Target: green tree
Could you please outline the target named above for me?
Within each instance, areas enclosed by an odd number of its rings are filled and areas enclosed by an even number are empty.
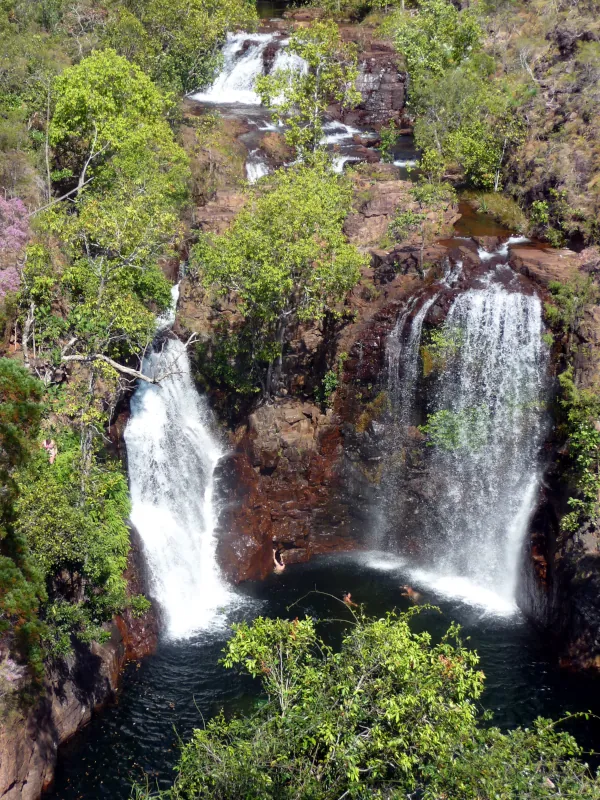
[[[274,120],[287,123],[286,141],[296,149],[299,157],[306,157],[323,145],[323,116],[329,105],[339,103],[345,107],[353,107],[360,101],[361,97],[355,86],[358,75],[356,51],[351,46],[343,42],[337,25],[331,20],[313,22],[310,27],[300,29],[292,34],[288,48],[290,52],[304,59],[308,68],[306,72],[289,69],[278,69],[273,74],[257,78],[256,89],[263,103],[272,109]]]
[[[15,480],[15,470],[22,468],[30,456],[39,426],[42,411],[41,400],[43,388],[40,382],[31,377],[23,367],[12,360],[0,358],[0,635],[11,630],[16,645],[31,662],[39,678],[41,671],[41,658],[40,643],[45,627],[39,622],[38,612],[42,603],[47,599],[42,575],[30,555],[26,543],[15,528],[15,501],[17,497],[17,484]]]
[[[443,163],[459,165],[468,181],[475,186],[498,191],[501,187],[501,170],[512,147],[522,139],[523,127],[518,116],[515,102],[507,88],[480,71],[477,65],[466,65],[450,69],[441,75],[431,73],[419,75],[411,92],[411,109],[416,116],[415,129],[415,142],[425,154],[436,153]]]
[[[170,287],[160,268],[160,259],[173,255],[181,234],[179,213],[187,198],[189,171],[187,156],[176,143],[166,117],[168,102],[146,74],[110,49],[93,54],[59,75],[54,86],[55,106],[50,126],[57,188],[63,194],[37,217],[38,241],[29,247],[22,275],[20,298],[24,361],[50,384],[64,364],[84,364],[86,372],[76,371],[67,411],[81,435],[84,473],[92,467],[93,436],[102,432],[108,412],[123,382],[145,377],[130,362],[139,357],[155,335],[155,314],[170,303]],[[57,253],[56,239],[62,244]]]
[[[168,0],[126,0],[121,3],[114,3],[114,12],[109,21],[106,34],[107,42],[121,54],[131,59],[149,73],[153,80],[179,94],[200,89],[212,80],[220,62],[220,45],[224,42],[227,32],[233,29],[254,30],[258,20],[255,4],[246,0]]]
[[[468,9],[460,11],[450,0],[420,0],[417,14],[402,13],[394,17],[396,47],[404,57],[412,80],[425,73],[439,77],[452,67],[460,64],[471,57],[481,46],[483,32],[474,13]]]
[[[126,522],[130,508],[126,480],[121,470],[109,462],[100,462],[94,455],[90,466],[86,468],[83,489],[81,483],[81,454],[76,437],[70,432],[57,435],[58,455],[51,465],[46,453],[41,451],[17,476],[19,493],[15,506],[16,516],[15,529],[25,542],[37,569],[51,588],[49,603],[43,607],[43,617],[48,625],[47,643],[54,652],[63,653],[70,649],[70,636],[73,631],[83,641],[102,641],[108,635],[99,626],[127,604],[126,583],[123,577],[129,551],[129,533]]]
[[[269,395],[276,384],[288,329],[295,322],[319,321],[355,284],[367,259],[345,239],[342,226],[351,204],[351,189],[348,182],[332,173],[323,157],[311,166],[300,165],[275,173],[268,191],[251,193],[247,206],[236,218],[230,229],[221,236],[204,236],[192,252],[192,264],[207,286],[214,286],[221,295],[230,294],[236,298],[254,344],[255,361],[268,364],[267,377],[262,379],[263,390]]]
[[[409,625],[415,612],[372,620],[356,615],[336,653],[318,636],[312,619],[288,621],[260,619],[234,626],[234,635],[226,649],[223,664],[260,679],[264,696],[251,716],[227,719],[222,713],[195,734],[184,748],[173,789],[165,794],[173,800],[204,798],[259,800],[369,798],[400,800],[410,797],[480,800],[484,798],[543,800],[559,796],[576,800],[598,798],[600,782],[578,758],[581,752],[571,735],[558,732],[550,721],[539,719],[529,728],[504,733],[483,725],[478,702],[483,689],[484,675],[477,670],[478,656],[464,647],[456,624],[434,645],[429,633],[414,633]]]

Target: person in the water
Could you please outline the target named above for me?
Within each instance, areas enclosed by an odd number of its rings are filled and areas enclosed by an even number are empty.
[[[342,601],[349,607],[358,607],[358,604],[353,601],[351,595],[351,593],[345,590],[342,594]]]
[[[401,587],[403,589],[402,596],[407,597],[415,604],[419,603],[421,599],[421,594],[409,585],[405,585]]]
[[[281,554],[279,550],[273,547],[273,552],[274,572],[279,574],[283,572],[285,568],[285,565],[282,559]]]

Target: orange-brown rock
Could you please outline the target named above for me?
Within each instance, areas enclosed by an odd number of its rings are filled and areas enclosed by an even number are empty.
[[[411,195],[412,183],[398,178],[399,171],[391,165],[377,165],[372,171],[358,171],[354,177],[354,209],[345,222],[344,229],[350,241],[362,247],[377,247],[389,237],[389,229],[398,210],[419,212],[418,204]],[[459,217],[458,207],[452,202],[440,210],[426,212],[432,229],[431,241],[451,234],[453,225]],[[414,234],[405,242],[413,246],[417,243],[418,235]]]
[[[315,405],[292,399],[285,399],[274,404],[264,404],[249,417],[247,425],[237,433],[238,445],[236,452],[221,463],[217,470],[217,480],[221,493],[228,500],[220,512],[218,557],[225,574],[234,582],[265,577],[273,568],[273,548],[281,549],[284,563],[295,563],[308,560],[314,553],[350,549],[355,545],[343,515],[336,517],[332,489],[338,486],[338,462],[342,453],[340,432],[332,412],[324,413]]]

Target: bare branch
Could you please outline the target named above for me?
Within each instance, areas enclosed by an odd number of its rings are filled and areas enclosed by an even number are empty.
[[[120,364],[107,356],[102,354],[82,355],[74,354],[61,357],[61,362],[66,363],[70,362],[91,363],[98,360],[102,361],[108,364],[121,374],[152,384],[158,385],[163,379],[174,373],[170,372],[158,377],[152,377],[145,375],[140,371]]]

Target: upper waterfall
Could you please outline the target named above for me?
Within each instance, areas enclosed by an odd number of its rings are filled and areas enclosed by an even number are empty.
[[[186,348],[178,339],[169,338],[160,350],[153,352],[144,360],[143,369],[146,375],[167,375],[158,385],[140,382],[131,402],[131,417],[125,431],[132,507],[131,520],[141,537],[150,574],[152,594],[162,609],[167,634],[174,637],[182,637],[209,626],[231,597],[220,576],[215,556],[216,544],[214,533],[216,518],[213,493],[213,475],[215,467],[222,454],[222,448],[211,428],[211,415],[205,400],[198,394],[193,383]],[[159,319],[159,330],[173,324],[171,314]]]
[[[504,612],[514,607],[523,542],[536,499],[541,472],[539,458],[546,425],[544,410],[547,356],[541,337],[543,330],[540,298],[508,290],[493,282],[484,288],[465,291],[454,299],[441,332],[447,347],[437,374],[418,381],[419,349],[428,344],[422,340],[422,323],[435,297],[425,301],[410,321],[411,308],[402,315],[388,342],[388,391],[392,413],[394,459],[401,462],[399,476],[390,481],[387,527],[389,540],[408,518],[418,531],[417,552],[410,557],[416,568],[415,579],[444,593],[459,595]],[[428,422],[429,446],[414,449],[418,423]],[[418,501],[410,509],[405,500],[417,484]],[[400,492],[397,481],[405,482]]]
[[[307,66],[303,59],[285,49],[288,40],[283,38],[277,33],[251,34],[243,32],[234,34],[228,34],[226,43],[223,49],[223,67],[211,87],[204,91],[191,95],[192,99],[204,102],[223,104],[260,105],[260,99],[254,90],[254,84],[257,77],[277,69],[288,69],[305,71]],[[270,46],[276,50],[273,54],[267,50]]]

